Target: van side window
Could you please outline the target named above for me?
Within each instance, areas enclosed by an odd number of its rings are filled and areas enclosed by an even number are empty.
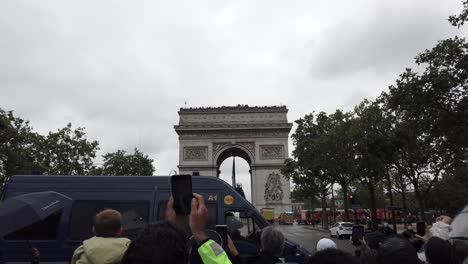
[[[61,210],[44,219],[44,220],[40,221],[9,234],[3,237],[6,240],[56,240],[59,225],[61,216],[63,210]]]
[[[217,223],[217,203],[211,203],[207,202],[206,205],[208,211],[207,228],[210,229],[214,229],[214,228]],[[159,204],[158,209],[158,213],[157,217],[158,221],[160,221],[164,220],[165,213],[167,202],[168,201],[161,201]]]
[[[84,240],[93,236],[92,231],[94,216],[99,212],[105,209],[114,209],[118,211],[122,214],[122,224],[124,231],[123,236],[130,238],[135,238],[140,230],[144,228],[148,223],[149,209],[149,201],[93,201],[89,200],[83,201],[75,201],[73,204],[70,219],[69,234],[68,238],[71,240]]]

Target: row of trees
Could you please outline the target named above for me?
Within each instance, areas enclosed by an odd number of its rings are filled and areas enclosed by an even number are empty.
[[[25,174],[68,175],[152,175],[154,171],[153,160],[136,148],[133,154],[129,154],[122,150],[102,155],[103,163],[99,165],[95,163],[96,154],[99,149],[98,141],[88,140],[84,129],[80,127],[73,129],[70,123],[66,126],[54,132],[50,132],[46,135],[42,135],[34,131],[29,122],[14,115],[13,111],[5,111],[0,108],[0,194],[11,175]]]
[[[347,112],[340,110],[330,114],[323,112],[309,114],[296,121],[297,128],[292,137],[294,144],[293,159],[287,159],[281,172],[294,182],[297,188],[295,195],[310,200],[319,197],[324,211],[331,186],[336,183],[340,186],[346,212],[348,208],[347,197],[349,191],[364,187],[369,197],[369,207],[376,216],[378,189],[383,186],[390,205],[395,205],[395,193],[398,198],[398,205],[407,209],[407,196],[415,197],[418,210],[422,217],[427,208],[457,211],[467,202],[468,184],[468,44],[464,38],[456,37],[439,41],[435,47],[420,54],[415,58],[415,62],[422,71],[419,73],[411,69],[406,69],[389,89],[373,101],[365,100],[355,107],[353,111]],[[466,19],[466,8],[463,14],[449,19],[455,26],[461,26]]]

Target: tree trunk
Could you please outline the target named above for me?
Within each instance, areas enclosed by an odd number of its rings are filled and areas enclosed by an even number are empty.
[[[419,217],[421,221],[426,221],[424,211],[425,213],[425,209],[424,200],[422,196],[421,197],[421,192],[420,192],[418,184],[414,184],[415,194],[419,207]]]
[[[368,185],[370,200],[371,204],[372,222],[372,230],[375,231],[377,230],[377,211],[376,204],[375,191],[375,187],[373,183],[373,181],[369,181]]]
[[[399,178],[400,176],[400,183],[402,199],[402,206],[404,211],[407,212],[408,210],[408,208],[406,198],[406,187],[403,181],[403,177],[400,173]]]
[[[343,200],[345,215],[345,221],[348,222],[349,222],[349,219],[348,208],[349,210],[347,196],[348,195],[347,190],[347,185],[343,184],[342,184]]]
[[[391,181],[390,174],[387,168],[386,175],[387,179],[388,193],[390,202],[390,206],[392,207],[391,211],[392,217],[392,222],[395,233],[397,231],[396,222],[395,211],[393,198],[392,191],[392,186]]]
[[[322,228],[324,229],[328,229],[328,214],[326,210],[327,207],[326,202],[326,196],[323,192],[321,196],[322,215]]]

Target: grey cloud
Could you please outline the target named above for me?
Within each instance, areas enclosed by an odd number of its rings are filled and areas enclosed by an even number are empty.
[[[312,62],[312,73],[315,78],[332,78],[342,75],[351,74],[361,71],[367,71],[374,74],[382,74],[388,72],[403,71],[405,67],[413,66],[415,56],[426,49],[434,46],[436,41],[454,35],[457,30],[446,21],[451,12],[449,8],[441,8],[441,2],[437,1],[416,2],[412,1],[398,1],[398,4],[394,2],[383,2],[372,14],[344,19],[324,31],[321,41],[317,42],[313,51]],[[456,6],[456,1],[452,5]]]
[[[456,0],[447,7],[447,1],[392,1],[391,5],[405,7],[403,11],[377,4],[375,0],[360,0],[329,3],[305,0],[288,3],[281,1],[139,1],[131,3],[127,1],[48,1],[48,3],[18,0],[0,2],[0,107],[15,110],[18,115],[30,120],[33,126],[42,133],[62,127],[68,122],[85,127],[89,138],[98,140],[102,149],[100,154],[122,148],[129,150],[139,147],[156,161],[157,174],[166,174],[178,165],[178,138],[172,127],[178,122],[177,110],[187,101],[189,106],[256,105],[286,104],[290,109],[290,122],[311,111],[333,111],[337,108],[349,108],[363,97],[374,96],[387,87],[419,51],[434,44],[435,40],[449,34],[445,17],[462,7]],[[370,17],[360,17],[361,8],[376,14]],[[330,78],[335,72],[341,74],[340,78]],[[239,165],[240,174],[245,173],[245,168]],[[309,74],[312,61],[314,75]],[[409,21],[418,21],[422,23],[412,25]],[[419,6],[428,6],[423,10],[418,10]],[[370,33],[375,37],[366,41]],[[414,12],[415,20],[409,20]],[[390,73],[384,71],[392,68]]]

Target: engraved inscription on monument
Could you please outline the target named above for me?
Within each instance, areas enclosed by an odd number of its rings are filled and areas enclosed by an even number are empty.
[[[281,182],[280,176],[278,173],[272,172],[268,177],[265,186],[265,191],[264,198],[266,202],[278,201],[282,201],[283,197],[282,183]]]
[[[260,145],[260,159],[283,159],[284,157],[284,146],[282,145]]]
[[[204,161],[208,160],[208,147],[206,146],[187,146],[183,148],[183,159],[186,161]]]

